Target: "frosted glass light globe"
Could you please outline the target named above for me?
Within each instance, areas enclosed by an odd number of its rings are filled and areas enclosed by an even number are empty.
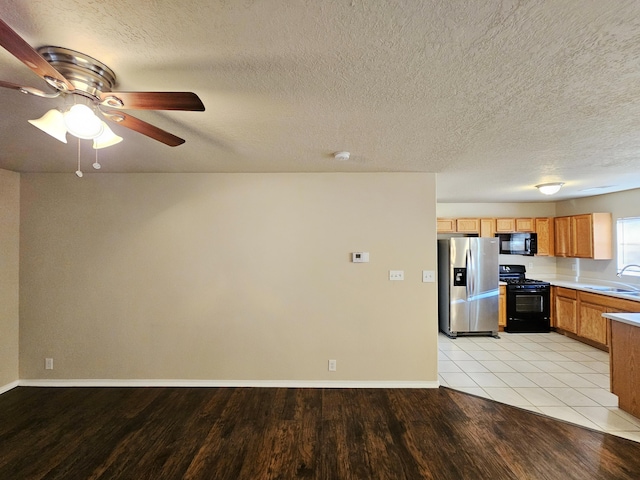
[[[82,139],[93,139],[99,137],[104,131],[103,123],[93,112],[88,106],[81,104],[76,104],[63,114],[65,126],[70,134]]]

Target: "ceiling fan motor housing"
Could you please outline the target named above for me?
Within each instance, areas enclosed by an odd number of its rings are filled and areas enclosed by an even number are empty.
[[[114,72],[107,66],[101,62],[87,55],[70,49],[53,46],[44,46],[37,49],[37,52],[72,84],[76,90],[74,92],[88,97],[95,101],[99,100],[98,92],[110,92],[116,83],[116,77]],[[59,89],[54,79],[51,83],[54,87]]]

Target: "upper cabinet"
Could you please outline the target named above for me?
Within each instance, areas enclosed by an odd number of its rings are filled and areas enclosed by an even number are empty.
[[[535,232],[535,223],[533,218],[498,218],[494,220],[496,225],[495,232],[498,233],[529,232]]]
[[[610,213],[591,213],[587,214],[550,218],[543,217],[537,218],[437,218],[438,233],[460,233],[485,237],[494,237],[496,233],[533,232],[537,234],[538,249],[537,256],[553,256],[598,259],[612,259],[612,217]]]
[[[554,218],[555,236],[555,256],[597,259],[612,259],[612,217],[610,213],[593,213]]]
[[[511,233],[516,231],[515,228],[516,223],[514,218],[496,218],[496,227],[495,229],[496,233]]]
[[[533,218],[515,218],[515,224],[516,232],[535,232],[535,222]]]
[[[572,256],[571,253],[570,236],[571,226],[570,217],[556,217],[554,220],[555,234],[554,236],[555,240],[554,244],[555,248],[555,256],[566,257]]]
[[[457,233],[480,234],[480,219],[474,218],[437,218],[437,233]]]
[[[480,223],[479,219],[475,218],[458,218],[456,221],[456,226],[457,232],[462,233],[472,233],[477,234],[480,230]]]
[[[496,232],[496,220],[492,218],[481,218],[480,221],[480,237],[494,237]]]
[[[456,233],[456,219],[448,218],[437,218],[437,233]]]
[[[536,218],[534,222],[535,228],[535,232],[537,235],[537,245],[538,249],[537,254],[539,256],[554,256],[555,249],[554,246],[554,218]]]

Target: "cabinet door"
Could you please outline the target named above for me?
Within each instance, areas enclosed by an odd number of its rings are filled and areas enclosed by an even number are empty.
[[[535,218],[535,231],[537,235],[538,250],[537,255],[540,256],[554,256],[554,223],[552,218]]]
[[[515,218],[497,218],[496,221],[496,232],[501,233],[510,233],[515,232]]]
[[[515,221],[515,232],[534,232],[534,220],[531,218],[516,218]]]
[[[480,237],[494,237],[496,228],[495,227],[495,219],[491,218],[484,218],[480,220]]]
[[[456,233],[456,220],[449,218],[437,218],[437,233]]]
[[[457,232],[466,233],[479,233],[480,229],[480,223],[479,219],[475,218],[460,218],[456,220],[456,228]]]
[[[591,213],[592,225],[593,246],[592,251],[594,259],[613,259],[613,226],[611,213]]]
[[[593,258],[593,226],[592,217],[589,213],[582,215],[576,215],[571,217],[571,256],[583,258]]]
[[[580,304],[578,319],[578,329],[577,334],[582,337],[586,338],[605,345],[608,345],[607,325],[607,320],[601,316],[608,310],[605,306],[582,302]]]
[[[506,327],[506,288],[504,285],[500,285],[499,288],[499,326]]]
[[[571,256],[570,240],[571,234],[571,217],[556,217],[554,220],[555,234],[554,236],[555,256],[564,257]]]
[[[577,333],[577,300],[569,298],[557,296],[555,304],[556,306],[556,327],[572,333]]]

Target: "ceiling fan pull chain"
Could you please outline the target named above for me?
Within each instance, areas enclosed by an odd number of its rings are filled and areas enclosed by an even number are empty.
[[[93,168],[97,170],[99,170],[101,167],[101,165],[98,160],[98,149],[95,149],[95,163],[93,164]]]
[[[75,172],[78,177],[83,177],[83,173],[81,170],[81,163],[80,165],[81,159],[80,155],[81,153],[81,147],[80,143],[81,141],[79,137],[78,140],[78,167],[76,172]]]

